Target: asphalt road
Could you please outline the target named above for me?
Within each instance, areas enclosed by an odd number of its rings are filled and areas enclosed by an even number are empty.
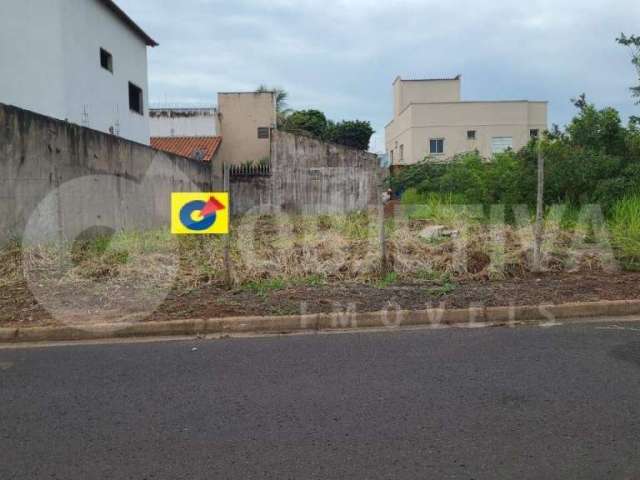
[[[478,479],[640,479],[640,324],[516,328],[453,329],[132,344],[98,345],[0,351],[0,479],[12,479]]]

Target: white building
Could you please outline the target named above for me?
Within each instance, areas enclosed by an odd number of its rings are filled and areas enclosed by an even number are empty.
[[[447,160],[459,154],[476,151],[485,158],[489,159],[495,154],[509,149],[518,150],[524,147],[531,139],[543,133],[547,128],[547,115],[548,105],[546,101],[513,100],[501,101],[463,101],[461,97],[461,76],[453,78],[437,79],[403,79],[399,77],[393,82],[394,119],[385,127],[386,145],[392,168],[418,163],[426,158],[437,161]]]
[[[181,108],[154,108],[150,109],[150,119],[151,137],[208,137],[216,135],[216,121],[217,109],[213,107],[199,108],[179,107]]]
[[[111,0],[0,0],[0,103],[12,105],[149,145],[150,131],[147,106],[148,98],[147,47],[158,45]]]

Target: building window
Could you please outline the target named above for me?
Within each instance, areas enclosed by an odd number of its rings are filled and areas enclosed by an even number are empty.
[[[467,139],[470,140],[475,140],[476,138],[476,130],[468,130],[467,133]]]
[[[492,153],[501,153],[513,148],[513,141],[512,137],[492,137]]]
[[[431,154],[443,154],[444,152],[444,139],[440,138],[441,139],[430,139],[429,146],[430,146],[429,150]]]
[[[259,127],[257,131],[257,135],[258,139],[269,139],[270,137],[270,131],[269,127]]]
[[[142,115],[144,114],[144,105],[143,92],[141,88],[130,82],[129,83],[129,102],[130,110],[139,114]]]
[[[399,150],[399,159],[401,163],[404,159],[404,145],[400,145]]]
[[[390,151],[390,162],[393,163],[394,161],[394,151],[392,148]]]
[[[531,129],[530,132],[530,137],[533,138],[538,138],[539,134],[539,130],[537,129]]]
[[[101,47],[100,52],[100,61],[101,67],[110,72],[113,73],[113,58],[111,54],[107,51]]]

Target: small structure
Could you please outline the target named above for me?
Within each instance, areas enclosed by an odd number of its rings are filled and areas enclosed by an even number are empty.
[[[522,100],[510,101],[461,101],[461,76],[444,79],[423,79],[405,80],[399,77],[394,82],[394,119],[385,127],[386,147],[392,168],[416,163],[428,157],[443,161],[461,153],[476,151],[486,158],[510,148],[516,150],[525,146],[531,138],[537,136],[547,129],[547,102]]]
[[[218,111],[216,131],[224,140],[217,158],[221,163],[227,165],[256,164],[268,162],[271,151],[271,130],[276,127],[276,97],[274,92],[233,92],[233,93],[218,93]]]
[[[149,144],[149,118],[147,114],[148,92],[147,47],[159,45],[111,0],[3,0],[0,21],[0,102],[145,144]]]
[[[212,136],[207,137],[151,137],[151,146],[158,150],[204,162],[212,162],[218,151],[222,141],[222,137]]]
[[[150,108],[150,125],[152,137],[209,137],[217,135],[216,126],[217,109],[214,107],[172,107],[168,108]]]

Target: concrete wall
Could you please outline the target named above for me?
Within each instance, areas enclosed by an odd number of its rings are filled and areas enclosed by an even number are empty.
[[[114,226],[118,228],[135,230],[168,226],[170,216],[170,194],[174,191],[211,190],[211,167],[207,164],[167,154],[133,142],[12,107],[0,104],[0,240],[22,236],[28,221],[41,206],[39,231],[46,237],[59,234],[71,239],[89,226]]]
[[[271,92],[244,92],[240,93],[218,93],[218,120],[217,133],[224,138],[217,156],[220,162],[229,165],[237,165],[261,160],[270,156],[270,138],[262,139],[258,138],[258,128],[265,127],[270,129],[276,126],[275,94]]]
[[[167,227],[170,220],[170,197],[172,192],[187,191],[217,191],[220,187],[219,179],[214,179],[212,165],[164,153],[136,143],[13,107],[0,104],[0,241],[25,236],[25,226],[35,226],[36,239],[72,239],[90,227],[103,226],[118,230],[138,230]],[[343,213],[378,205],[385,171],[379,168],[378,157],[374,154],[283,132],[272,131],[271,176],[231,178],[232,209],[236,213],[281,211],[315,213]]]
[[[0,25],[0,102],[26,109],[105,132],[112,128],[122,137],[148,145],[150,136],[147,109],[148,101],[147,44],[101,2],[94,0],[2,0]],[[128,82],[135,84],[144,91],[145,115],[129,111]],[[102,68],[100,64],[100,47],[113,54],[113,73]]]
[[[172,108],[168,109],[152,109],[150,112],[150,123],[151,137],[193,137],[216,136],[216,123],[217,110],[214,108]]]
[[[325,143],[311,138],[273,130],[272,135],[271,158],[271,177],[248,177],[232,178],[231,187],[234,214],[243,213],[249,211],[285,211],[302,213],[342,213],[374,207],[379,204],[384,173],[375,154],[337,145]]]

